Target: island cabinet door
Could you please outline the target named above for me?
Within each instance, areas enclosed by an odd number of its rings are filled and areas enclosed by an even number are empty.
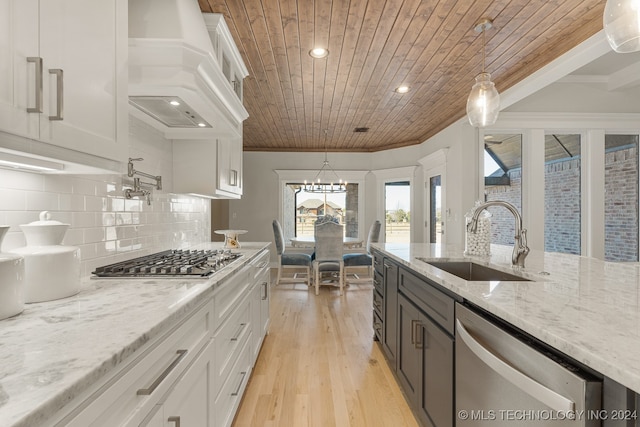
[[[418,401],[419,405],[417,409],[418,415],[425,426],[450,427],[454,425],[454,399],[454,339],[445,332],[426,316],[422,315],[420,322],[420,330],[415,333],[419,335],[418,346],[422,348],[421,385]]]
[[[410,404],[423,426],[436,427],[450,427],[454,425],[453,403],[454,393],[453,389],[454,379],[453,369],[454,359],[454,339],[434,323],[432,319],[419,309],[402,294],[398,294],[398,340],[397,373],[401,385]]]
[[[406,298],[402,294],[398,294],[398,335],[397,374],[400,384],[404,391],[411,407],[416,408],[419,400],[422,377],[422,351],[419,346],[420,321],[421,315],[420,311]]]
[[[384,279],[383,300],[384,308],[383,313],[384,317],[383,336],[383,347],[388,358],[392,366],[397,365],[396,361],[397,345],[397,315],[398,277],[398,266],[385,258],[383,265],[384,269]]]

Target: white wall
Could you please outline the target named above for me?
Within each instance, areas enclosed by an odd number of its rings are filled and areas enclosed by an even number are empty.
[[[606,83],[577,83],[559,81],[546,87],[505,109],[508,112],[554,112],[577,113],[640,113],[640,104],[638,100],[640,96],[640,87],[628,88],[623,90],[609,91]]]

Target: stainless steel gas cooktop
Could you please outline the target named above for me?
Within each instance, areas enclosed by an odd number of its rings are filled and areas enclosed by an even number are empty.
[[[145,277],[207,277],[240,258],[243,254],[233,253],[228,250],[169,250],[165,251],[125,261],[96,268],[97,269],[91,273],[98,277],[122,278]]]

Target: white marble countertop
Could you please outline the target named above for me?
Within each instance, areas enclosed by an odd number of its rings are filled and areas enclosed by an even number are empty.
[[[569,356],[640,394],[640,263],[613,263],[580,256],[532,251],[526,259],[525,268],[516,273],[531,278],[533,282],[468,282],[427,264],[416,257],[458,260],[465,259],[513,272],[511,265],[512,247],[491,245],[491,257],[464,257],[462,248],[423,244],[374,244],[374,248],[381,250],[393,259],[512,324]]]
[[[159,279],[155,278],[133,279],[86,279],[79,295],[50,302],[27,304],[22,314],[0,321],[0,424],[4,427],[38,426],[87,389],[146,343],[168,330],[215,291],[226,278],[241,268],[270,243],[243,243],[242,248],[233,250],[243,253],[242,261],[228,266],[207,279]],[[222,248],[222,242],[197,245],[194,249]]]

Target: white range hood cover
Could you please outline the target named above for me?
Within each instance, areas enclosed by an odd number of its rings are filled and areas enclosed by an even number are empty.
[[[132,114],[162,131],[168,139],[206,139],[214,137],[237,137],[242,135],[242,122],[248,117],[248,113],[223,73],[218,61],[218,55],[212,41],[218,42],[217,32],[229,32],[220,14],[201,14],[197,0],[129,0],[129,96]],[[241,79],[249,75],[234,44],[234,59],[240,63]],[[175,108],[169,104],[174,97],[181,105]]]

